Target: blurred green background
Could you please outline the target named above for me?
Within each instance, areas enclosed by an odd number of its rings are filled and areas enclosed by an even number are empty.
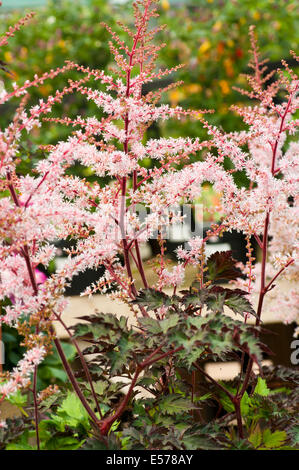
[[[281,58],[290,59],[289,50],[296,49],[299,25],[299,2],[286,0],[161,0],[159,23],[167,23],[169,28],[158,37],[168,45],[161,51],[158,67],[172,67],[182,62],[187,66],[171,78],[184,81],[184,85],[168,93],[163,99],[168,102],[194,108],[211,108],[217,110],[210,120],[229,131],[240,128],[239,118],[228,111],[230,104],[243,102],[245,98],[232,89],[233,85],[244,86],[244,80],[239,74],[247,71],[249,43],[248,36],[249,25],[255,24],[263,57],[269,57],[271,67],[278,65]],[[108,47],[108,35],[99,22],[104,21],[119,31],[116,20],[132,23],[131,1],[87,0],[59,0],[55,1],[39,0],[3,0],[0,10],[1,16],[0,34],[28,11],[34,9],[37,14],[27,27],[21,29],[2,51],[0,57],[16,75],[13,79],[19,83],[32,78],[35,73],[41,74],[51,68],[61,67],[66,59],[94,68],[107,68],[111,59]],[[80,96],[66,97],[63,107],[56,107],[55,115],[66,114],[73,118],[76,114],[94,115],[98,110]],[[187,121],[178,126],[171,122],[151,131],[155,134],[187,135],[196,136],[202,133],[200,123]],[[33,89],[32,103],[65,86],[67,78],[75,78],[78,74],[71,72],[46,83],[38,89]],[[32,137],[35,143],[52,143],[64,137],[69,131],[60,126],[45,125],[41,139],[40,130]],[[1,125],[11,118],[12,103],[5,113],[1,113]],[[8,89],[11,77],[1,75]]]

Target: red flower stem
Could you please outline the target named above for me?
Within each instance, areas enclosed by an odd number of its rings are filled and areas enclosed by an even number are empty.
[[[206,373],[204,369],[196,363],[193,363],[193,366],[202,374],[216,386],[224,392],[233,403],[235,397],[221,384],[219,383],[214,379],[207,373]]]
[[[40,450],[39,426],[38,421],[38,412],[37,389],[37,380],[38,366],[35,366],[33,376],[33,388],[32,392],[33,394],[34,408],[34,412],[35,428],[37,449]],[[36,281],[35,274],[32,265],[27,245],[24,245],[22,252],[26,265],[35,297],[38,293],[38,287]],[[13,200],[16,206],[20,207],[19,200],[12,181],[10,173],[7,173],[8,187]],[[36,327],[36,331],[38,334],[38,327]]]
[[[20,207],[20,205],[18,197],[14,187],[10,173],[8,172],[7,174],[8,186],[10,193],[14,202],[17,207]]]
[[[139,271],[145,288],[148,288],[148,284],[145,273],[141,256],[139,247],[138,240],[135,240],[135,247],[138,263],[139,267]]]
[[[266,265],[267,257],[268,239],[268,235],[270,216],[270,212],[267,212],[264,225],[264,231],[262,245],[262,256],[261,277],[261,281],[259,299],[257,311],[256,326],[259,326],[262,312],[264,297],[267,292],[274,281],[287,266],[287,265],[291,264],[291,261],[275,275],[273,279],[266,285]],[[238,423],[239,437],[243,439],[243,428],[241,415],[238,407],[247,388],[252,370],[254,360],[250,359],[247,368],[242,388],[240,392],[236,394],[235,401],[235,406],[236,416]],[[282,117],[278,135],[272,150],[272,159],[271,170],[273,177],[275,174],[275,164],[279,140],[283,129],[284,122],[288,113],[293,94],[291,94],[287,103],[285,111]]]
[[[294,259],[292,258],[287,262],[285,266],[282,267],[279,271],[271,280],[267,285],[265,288],[266,292],[267,292],[273,283],[282,272],[290,265],[294,262]]]
[[[183,349],[183,347],[181,346],[171,351],[169,351],[153,359],[149,359],[155,355],[162,347],[162,345],[156,349],[147,359],[140,364],[137,365],[136,370],[128,391],[125,397],[113,415],[108,417],[101,421],[100,425],[101,435],[106,436],[109,432],[113,424],[116,420],[120,418],[125,410],[137,381],[140,374],[145,368],[162,359],[168,356],[170,356]]]
[[[254,237],[258,244],[261,249],[262,249],[263,245],[261,240],[259,236],[256,234],[254,234]]]
[[[111,428],[111,427],[116,420],[119,419],[125,410],[137,381],[138,377],[142,370],[140,367],[137,367],[135,373],[128,391],[124,399],[121,403],[119,407],[117,409],[114,415],[108,417],[103,420],[102,421],[100,425],[100,431],[102,436],[106,436],[109,432]]]
[[[36,187],[32,192],[28,198],[26,202],[24,207],[27,208],[30,201],[32,197],[35,193],[40,187],[46,179],[49,173],[49,171],[47,171],[44,175],[40,182],[39,183]]]
[[[98,425],[99,421],[93,410],[92,410],[87,401],[81,390],[75,377],[69,365],[60,343],[60,341],[56,338],[54,338],[54,343],[56,347],[58,353],[61,359],[62,363],[70,381],[75,392],[90,417],[94,423]]]
[[[126,178],[124,177],[121,184],[121,197],[122,195],[121,207],[120,226],[122,233],[122,239],[125,263],[128,275],[131,282],[131,290],[134,296],[137,296],[137,291],[135,286],[130,264],[129,253],[129,249],[124,227],[125,202],[126,190]],[[146,4],[142,20],[135,35],[133,45],[130,53],[129,54],[129,62],[127,72],[127,78],[126,97],[128,98],[130,95],[130,87],[131,75],[133,60],[136,50],[137,45],[140,38],[140,35],[145,23],[149,6],[150,6],[151,0],[149,0]],[[128,112],[124,119],[124,123],[126,138],[124,144],[124,152],[128,154],[129,139],[128,134],[130,120],[129,122]],[[138,257],[138,248],[136,251]],[[141,275],[143,277],[144,275],[144,271]],[[143,271],[143,268],[140,270]],[[136,175],[135,180],[136,182]]]
[[[109,273],[113,276],[114,280],[121,286],[122,286],[124,290],[127,290],[128,288],[117,275],[112,267],[104,263],[105,268],[107,269]],[[128,294],[134,301],[135,297],[131,292],[129,288],[128,293]]]
[[[4,361],[4,358],[2,357],[2,353],[1,349],[0,350],[0,355],[1,353],[0,357],[1,361],[0,362],[0,374],[4,373],[3,372],[3,368],[2,361]],[[1,348],[2,342],[1,344],[2,338],[2,324],[0,324],[0,348]],[[1,304],[0,306],[0,312],[1,310]]]
[[[62,348],[58,339],[55,337],[54,342],[64,367],[74,389],[79,399],[93,421],[97,424],[98,420],[95,414],[88,404],[73,374],[65,356]],[[38,287],[36,281],[33,267],[30,258],[28,247],[25,245],[23,248],[22,252],[27,268],[31,283],[35,297],[38,293]],[[37,373],[37,368],[36,366],[34,371],[33,386],[34,411],[35,415],[35,424],[37,447],[39,448],[40,443],[39,442],[38,417],[38,405],[36,389]],[[19,200],[12,182],[10,174],[7,174],[7,178],[10,184],[8,185],[12,198],[17,206],[20,207]]]
[[[284,122],[289,111],[290,106],[292,101],[292,99],[297,90],[298,86],[297,86],[294,91],[294,92],[290,94],[286,107],[285,111],[281,119],[281,122],[277,139],[276,140],[274,145],[273,152],[272,162],[271,169],[272,175],[274,175],[276,171],[275,168],[275,163],[278,146],[280,135],[281,134],[283,130]]]
[[[132,246],[130,246],[129,250],[130,254],[133,259],[138,270],[139,270],[139,266],[138,261],[134,254],[132,250]]]
[[[233,403],[235,408],[235,412],[237,421],[238,432],[239,436],[240,439],[244,439],[244,434],[242,418],[241,409],[241,401],[239,400],[235,400]]]
[[[91,376],[87,365],[81,350],[76,340],[73,336],[70,330],[61,318],[55,311],[54,314],[66,331],[71,341],[76,349],[80,359],[80,361],[84,370],[86,377],[91,388],[92,395],[94,399],[98,413],[99,413],[101,420],[102,418],[102,413],[100,407],[94,388]]]
[[[33,391],[32,389],[34,404],[34,414],[35,424],[36,440],[37,450],[40,450],[40,446],[39,429],[38,409],[37,394],[37,380],[38,366],[35,366],[34,370],[33,379]]]

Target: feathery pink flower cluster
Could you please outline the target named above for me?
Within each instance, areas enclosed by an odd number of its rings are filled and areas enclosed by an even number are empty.
[[[26,352],[22,360],[20,360],[17,367],[11,372],[9,380],[0,386],[0,396],[4,397],[8,397],[16,392],[16,390],[26,387],[30,384],[30,377],[33,372],[35,367],[42,362],[46,352],[44,347],[34,347]]]

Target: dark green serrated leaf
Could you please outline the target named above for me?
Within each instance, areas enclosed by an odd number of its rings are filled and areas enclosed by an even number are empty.
[[[152,288],[146,289],[141,289],[138,294],[135,300],[132,301],[132,303],[140,305],[146,307],[150,310],[154,310],[163,306],[170,306],[172,302],[171,298],[163,292],[157,290]]]
[[[160,408],[162,414],[168,414],[170,415],[188,411],[197,408],[191,401],[179,395],[168,395],[164,397],[159,401],[159,410]]]

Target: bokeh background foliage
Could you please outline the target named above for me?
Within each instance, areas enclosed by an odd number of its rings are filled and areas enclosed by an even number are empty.
[[[299,25],[299,0],[161,0],[159,22],[168,24],[167,30],[162,33],[160,39],[167,44],[160,56],[159,65],[171,67],[181,63],[187,64],[172,80],[184,80],[184,84],[175,90],[171,90],[164,99],[174,105],[179,104],[187,107],[216,109],[214,115],[210,117],[210,121],[222,126],[227,130],[235,130],[241,126],[238,117],[228,111],[231,104],[246,100],[232,89],[233,85],[244,86],[244,80],[239,74],[247,71],[249,56],[248,27],[252,24],[256,25],[262,54],[270,60],[270,68],[277,66],[281,58],[290,59],[289,50],[296,49],[296,38]],[[107,68],[111,59],[108,46],[108,34],[99,22],[107,22],[113,29],[117,29],[116,20],[120,19],[126,23],[131,23],[131,1],[103,0],[49,0],[3,0],[0,33],[4,31],[27,11],[34,9],[37,13],[31,24],[19,31],[2,52],[2,59],[15,74],[14,80],[20,83],[52,68],[61,67],[67,58],[90,68]],[[77,95],[65,98],[63,107],[55,107],[55,115],[67,114],[70,118],[76,115],[94,115],[97,111],[92,105]],[[151,129],[154,137],[162,134],[199,136],[203,131],[200,123],[186,121],[178,128],[170,122],[157,129]],[[73,71],[66,76],[59,76],[33,92],[32,102],[64,86],[67,78],[75,78],[79,75]],[[43,130],[42,143],[54,142],[64,137],[69,131],[60,126],[46,124]],[[2,113],[0,123],[4,124],[10,113]],[[35,143],[41,143],[40,130],[35,137]],[[12,78],[5,77],[6,84]]]

